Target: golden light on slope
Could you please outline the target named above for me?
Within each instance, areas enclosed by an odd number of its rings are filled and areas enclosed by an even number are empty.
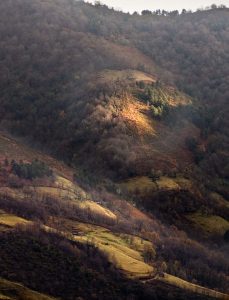
[[[131,99],[127,99],[126,104],[121,112],[121,116],[127,124],[130,130],[131,131],[136,134],[140,136],[148,135],[152,135],[151,136],[156,134],[155,130],[153,126],[153,122],[147,115],[148,110],[149,112],[149,107],[145,104]]]

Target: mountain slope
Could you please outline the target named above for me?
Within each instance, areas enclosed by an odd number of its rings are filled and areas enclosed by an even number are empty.
[[[212,289],[228,293],[228,220],[229,216],[228,199],[228,90],[228,9],[223,7],[192,13],[158,15],[151,13],[140,15],[131,15],[116,11],[98,3],[94,6],[81,1],[61,0],[10,0],[0,2],[0,194],[0,231],[4,244],[1,277],[20,282],[31,288],[62,299],[73,299],[77,297],[101,299],[110,293],[110,299],[129,299],[168,298],[173,299],[203,297],[204,287],[215,297]],[[68,269],[70,261],[75,267],[63,278],[57,267],[61,260],[64,271]],[[19,268],[13,264],[15,256],[8,253],[8,246],[12,250],[15,244]],[[39,277],[31,271],[35,266],[47,285],[42,286]],[[144,285],[139,279],[153,278],[151,282]],[[26,246],[31,250],[31,257],[24,256]],[[193,291],[195,284],[203,287]],[[24,262],[31,259],[28,269]],[[63,289],[69,285],[66,295]]]
[[[175,246],[174,251],[182,251],[184,257],[188,257],[190,253],[185,254],[182,243],[187,244],[187,237],[183,237],[183,233],[163,226],[154,216],[145,214],[124,200],[116,199],[115,195],[103,194],[94,191],[81,188],[70,179],[64,179],[66,167],[68,176],[71,170],[63,164],[58,165],[57,161],[46,155],[41,157],[39,152],[15,140],[4,135],[0,155],[3,159],[6,152],[2,149],[11,149],[10,155],[11,159],[29,159],[34,160],[37,156],[55,169],[54,179],[24,180],[22,185],[15,187],[10,181],[0,188],[0,213],[1,244],[2,270],[1,276],[14,281],[19,281],[33,289],[55,296],[60,296],[68,300],[71,294],[63,296],[61,290],[57,295],[50,286],[43,290],[39,284],[35,285],[37,270],[34,275],[33,284],[29,280],[27,276],[31,276],[29,269],[23,267],[23,259],[27,259],[36,269],[38,261],[42,265],[41,258],[35,258],[37,254],[35,250],[31,248],[30,258],[24,258],[22,247],[29,247],[30,243],[28,239],[34,239],[45,247],[48,238],[48,247],[54,244],[63,251],[62,244],[67,243],[66,239],[72,243],[77,242],[78,247],[82,247],[82,254],[86,252],[84,248],[88,243],[96,246],[98,250],[105,254],[108,261],[128,277],[141,279],[154,278],[149,285],[157,295],[158,283],[164,291],[164,280],[161,274],[165,271],[163,264],[168,263],[168,271],[173,269],[173,262],[171,265],[170,249]],[[214,254],[194,241],[189,240],[189,247],[197,252],[199,256],[203,251],[208,260]],[[189,290],[202,296],[202,289],[195,291],[190,287],[179,285],[178,295],[183,293],[192,300]],[[21,265],[19,269],[15,269],[13,252],[8,247],[14,247],[17,253],[18,261]],[[216,252],[216,257],[212,258],[212,262],[223,260],[226,268],[226,262],[222,253]],[[53,193],[53,188],[58,183],[59,189],[58,193]],[[171,290],[176,288],[176,284],[172,281],[167,283],[171,285]],[[5,181],[13,175],[11,174],[7,177],[5,172]],[[176,244],[172,246],[172,240],[176,240]],[[24,278],[21,274],[22,269],[25,273]],[[96,202],[88,201],[92,197]],[[53,263],[47,260],[51,268]],[[213,292],[209,289],[209,294],[213,296]],[[14,241],[17,235],[18,244]],[[57,243],[52,235],[56,235]],[[18,151],[14,152],[15,144]],[[11,277],[12,272],[17,277]],[[215,271],[219,267],[214,265]],[[42,185],[42,191],[38,188]],[[176,282],[180,282],[178,277]],[[139,286],[140,291],[143,288]],[[41,227],[37,225],[37,221]]]
[[[193,96],[199,98],[200,103],[193,105],[189,112],[185,112],[185,119],[190,114],[200,133],[190,124],[179,133],[180,128],[175,128],[176,136],[193,137],[202,150],[194,153],[200,164],[200,171],[213,177],[215,172],[222,179],[227,175],[227,161],[226,148],[227,144],[226,117],[220,106],[225,104],[226,90],[224,81],[217,86],[216,93],[211,92],[217,81],[218,72],[213,72],[211,68],[205,71],[211,74],[209,81],[205,82],[206,75],[198,73],[201,58],[203,62],[214,62],[214,69],[224,74],[227,67],[226,47],[227,9],[220,9],[179,16],[175,18],[130,16],[110,10],[103,6],[94,7],[81,2],[61,1],[50,1],[46,2],[18,0],[14,4],[14,9],[11,9],[12,2],[2,3],[1,49],[2,61],[1,99],[2,119],[4,125],[21,134],[33,136],[38,141],[53,149],[60,156],[72,161],[80,150],[85,151],[84,145],[90,139],[92,145],[87,145],[88,157],[92,156],[93,147],[101,138],[101,133],[115,126],[119,132],[121,124],[111,118],[100,124],[101,128],[95,132],[90,128],[95,128],[94,119],[105,113],[101,106],[106,107],[106,102],[110,102],[108,110],[112,111],[113,94],[114,90],[121,96],[117,90],[125,88],[125,82],[105,83],[106,86],[98,86],[90,76],[96,76],[97,72],[106,69],[124,70],[129,69],[141,69],[153,74],[154,78],[166,77],[168,68],[173,69],[171,76],[179,86]],[[114,151],[120,159],[125,161],[125,155],[118,153],[116,143],[120,143],[120,138],[115,136],[114,144],[108,155]],[[214,95],[218,99],[216,108],[212,101],[205,107],[201,107],[204,99]],[[199,41],[206,40],[206,45],[211,44],[211,51],[204,48],[201,55],[198,55],[202,45]],[[184,61],[189,47],[188,55],[193,59],[192,69],[189,62]],[[164,145],[160,146],[159,153],[171,148],[171,142],[168,146]],[[182,157],[181,161],[188,159],[183,150],[175,158]],[[187,42],[184,35],[188,31],[192,38]],[[128,150],[130,141],[126,137],[127,143],[121,147]],[[219,112],[216,120],[212,114],[215,109]],[[168,136],[163,134],[159,142],[164,141]],[[171,115],[177,120],[181,118],[172,112]],[[221,144],[220,149],[215,149],[215,143]],[[152,111],[158,117],[158,107]],[[224,186],[216,188],[226,193]],[[196,22],[193,26],[189,21],[193,18]],[[208,37],[214,35],[214,44]],[[221,57],[217,67],[216,57]],[[194,34],[199,27],[198,38]],[[170,40],[167,35],[173,35],[174,39]],[[106,162],[106,151],[102,156]],[[155,62],[165,69],[159,69]],[[215,167],[216,160],[221,167]],[[174,61],[174,66],[170,68],[171,61]],[[3,22],[6,15],[10,19]],[[181,140],[181,148],[186,147]],[[83,121],[88,118],[89,125]],[[223,49],[221,53],[217,53],[218,49]],[[106,146],[106,140],[100,147]],[[206,91],[203,98],[201,91]],[[167,138],[174,141],[174,136]],[[120,163],[115,161],[118,169]],[[163,46],[167,40],[169,45]],[[220,76],[225,80],[228,76]],[[191,80],[191,85],[185,82]],[[101,89],[104,95],[102,100]],[[9,28],[7,24],[13,24]],[[219,30],[221,35],[216,34]],[[198,87],[199,82],[202,86]]]
[[[36,292],[30,290],[19,284],[2,279],[0,279],[0,299],[3,300],[23,299],[26,300],[28,299],[33,300],[49,300],[53,299],[54,300],[54,298],[49,297]]]

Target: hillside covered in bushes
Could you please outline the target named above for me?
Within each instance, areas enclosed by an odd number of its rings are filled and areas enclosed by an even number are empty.
[[[20,282],[27,293],[35,291],[63,299],[205,299],[205,291],[209,297],[227,299],[228,285],[229,186],[228,76],[229,64],[229,8],[214,5],[210,8],[196,11],[169,12],[161,11],[129,14],[111,9],[99,2],[92,5],[83,1],[65,0],[8,0],[0,2],[0,253],[0,283],[16,288],[15,282]]]

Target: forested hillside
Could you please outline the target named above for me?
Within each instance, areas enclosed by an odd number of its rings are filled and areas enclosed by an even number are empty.
[[[0,276],[13,282],[18,281],[28,288],[62,299],[87,298],[87,283],[90,281],[90,299],[108,299],[107,294],[112,291],[109,299],[182,299],[184,291],[186,299],[197,299],[196,284],[228,293],[228,269],[227,258],[229,234],[229,138],[228,123],[229,107],[228,103],[229,91],[229,9],[223,6],[192,12],[143,11],[141,15],[137,13],[129,14],[117,11],[97,2],[93,5],[81,1],[67,0],[5,0],[0,2],[0,216],[6,218],[0,224],[0,233],[3,243],[0,249]],[[147,280],[142,283],[130,279],[126,269],[131,264],[145,274],[147,269]],[[187,292],[177,278],[173,284],[171,275],[176,276],[193,284]],[[142,239],[139,247],[132,242],[134,238]],[[31,277],[30,268],[36,268],[38,273]],[[110,248],[117,255],[109,259]],[[74,231],[77,223],[80,228],[74,238]],[[25,263],[29,258],[31,263],[27,268]],[[24,255],[25,249],[29,251],[28,256]],[[47,153],[56,158],[47,158]],[[75,208],[75,200],[80,207]],[[40,278],[47,282],[44,286]],[[68,283],[69,289],[63,292]],[[12,263],[18,258],[18,264]],[[59,268],[60,260],[63,272]],[[153,284],[147,282],[153,278]]]
[[[17,1],[1,2],[1,113],[3,122],[21,134],[33,136],[39,141],[53,148],[58,153],[72,160],[74,154],[88,139],[85,134],[93,135],[95,147],[101,138],[100,134],[92,131],[96,117],[90,118],[86,133],[83,120],[94,113],[100,117],[107,105],[114,106],[109,99],[115,93],[120,98],[121,94],[122,86],[119,81],[99,88],[90,77],[103,69],[137,69],[156,75],[179,88],[199,101],[195,108],[195,124],[201,129],[203,141],[196,141],[205,144],[206,152],[202,163],[209,173],[217,173],[221,178],[227,174],[225,150],[228,146],[227,137],[227,114],[226,100],[228,96],[227,86],[228,54],[228,9],[220,8],[194,13],[186,13],[178,16],[136,15],[132,16],[111,10],[102,5],[92,6],[81,2],[67,1]],[[111,118],[103,122],[101,129],[104,133],[105,127],[117,127],[117,121]],[[93,144],[88,151],[93,151]]]

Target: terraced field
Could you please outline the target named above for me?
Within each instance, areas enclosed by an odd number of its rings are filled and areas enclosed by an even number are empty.
[[[135,236],[124,234],[117,234],[103,227],[94,225],[76,222],[68,220],[64,220],[63,225],[67,230],[72,231],[75,240],[85,243],[91,243],[97,246],[101,250],[106,253],[110,261],[126,274],[131,277],[138,278],[143,278],[151,276],[153,272],[153,267],[144,262],[143,253],[146,248],[150,249],[155,255],[155,251],[151,243],[140,238]]]

